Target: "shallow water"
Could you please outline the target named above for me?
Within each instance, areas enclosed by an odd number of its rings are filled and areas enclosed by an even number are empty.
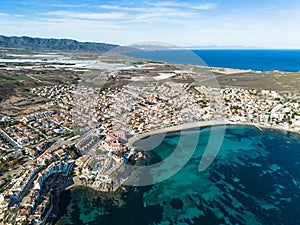
[[[62,196],[61,212],[59,224],[108,224],[112,225],[171,224],[271,224],[299,224],[300,216],[298,212],[300,205],[300,136],[285,132],[270,130],[261,131],[252,126],[227,126],[222,146],[217,157],[205,172],[198,172],[199,163],[206,148],[211,132],[210,127],[199,130],[185,131],[185,135],[194,134],[199,135],[198,143],[192,157],[186,165],[175,175],[163,182],[143,187],[128,187],[129,191],[112,197],[110,195],[98,193],[84,188],[75,188],[69,193],[65,192]],[[155,149],[151,153],[150,163],[156,162],[160,159],[166,159],[174,150],[180,141],[181,133],[176,132],[167,135],[163,142]]]

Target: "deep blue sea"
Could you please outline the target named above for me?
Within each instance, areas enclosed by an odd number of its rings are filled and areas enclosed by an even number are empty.
[[[254,225],[298,225],[300,220],[300,136],[295,134],[281,131],[264,129],[262,131],[252,126],[227,126],[221,148],[215,160],[205,171],[199,172],[199,163],[207,149],[208,143],[212,133],[212,128],[205,128],[167,134],[161,144],[148,154],[147,163],[152,164],[168,157],[178,145],[183,153],[191,148],[195,148],[191,158],[185,166],[177,173],[163,182],[141,187],[128,187],[128,191],[119,194],[111,195],[100,193],[84,188],[77,188],[62,193],[60,206],[61,212],[58,224],[62,225],[73,224],[79,225],[83,224],[96,225],[180,225],[194,224],[199,225],[241,224]],[[196,146],[190,145],[182,145],[181,141],[182,135],[186,137],[199,137]],[[144,141],[136,143],[136,148],[143,148],[148,142]],[[214,128],[217,133],[225,128],[220,126]],[[222,138],[217,135],[212,138]]]
[[[182,64],[189,64],[215,67],[230,68],[260,71],[271,71],[276,70],[288,72],[296,72],[300,71],[300,50],[164,50],[162,51],[149,51],[129,53],[125,54],[134,57],[141,58],[153,61],[161,61]]]

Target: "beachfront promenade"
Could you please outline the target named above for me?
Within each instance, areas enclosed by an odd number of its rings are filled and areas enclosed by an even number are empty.
[[[133,147],[133,144],[137,141],[139,140],[153,135],[166,133],[173,132],[190,129],[203,127],[218,126],[223,125],[227,125],[232,124],[231,122],[223,120],[213,120],[209,121],[203,121],[187,123],[179,125],[172,126],[170,127],[166,127],[150,131],[136,135],[128,139],[128,140],[127,144],[129,148]]]

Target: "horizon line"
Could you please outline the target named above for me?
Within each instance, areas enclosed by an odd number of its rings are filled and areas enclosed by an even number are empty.
[[[183,49],[192,50],[300,50],[300,47],[270,47],[239,45],[217,45],[213,44],[209,45],[179,45],[171,44],[171,45],[170,49],[165,49],[168,50],[185,50]],[[106,44],[117,45],[121,47],[131,47],[135,45],[134,43],[132,44],[126,44],[128,45],[107,42],[103,41],[89,41],[79,40],[75,38],[61,37],[42,37],[23,35],[17,36],[19,35],[8,35],[0,34],[0,36],[11,38],[15,37],[16,38],[20,38],[25,37],[23,38],[42,39],[46,39],[67,40],[71,40],[83,43],[93,43]],[[154,44],[158,47],[160,45]],[[138,43],[142,43],[140,42],[135,42]]]

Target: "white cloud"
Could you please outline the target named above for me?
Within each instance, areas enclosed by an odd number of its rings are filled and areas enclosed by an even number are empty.
[[[196,11],[190,10],[185,10],[177,8],[157,7],[138,7],[140,8],[132,7],[124,7],[113,5],[102,5],[101,8],[111,10],[100,13],[85,12],[73,11],[63,10],[65,11],[59,11],[47,12],[38,14],[39,19],[47,18],[51,17],[56,19],[59,18],[68,18],[88,20],[106,20],[117,21],[121,23],[148,23],[148,24],[161,22],[165,22],[174,23],[179,21],[193,19],[197,19],[199,15]]]
[[[184,12],[195,11],[202,10],[202,11],[215,9],[217,6],[217,4],[213,3],[194,4],[184,3],[175,2],[167,1],[162,1],[164,2],[151,3],[147,2],[146,4],[145,2],[146,7],[132,7],[117,5],[101,5],[100,8],[109,10],[114,11],[138,12],[169,12],[173,10]]]
[[[107,9],[119,9],[121,8],[117,5],[101,5],[100,8]]]
[[[148,7],[149,8],[139,7],[124,7],[117,5],[101,5],[100,8],[110,10],[120,11],[133,12],[146,12],[150,10],[152,9]]]
[[[206,4],[191,6],[190,8],[201,10],[211,10],[217,8],[217,4],[211,3],[206,3]]]
[[[55,11],[53,12],[49,12],[42,14],[44,15],[53,16],[57,16],[67,18],[88,19],[119,19],[124,18],[125,13],[118,13],[120,12],[112,13],[86,13],[70,11]]]
[[[161,6],[159,4],[155,6],[153,5],[148,5],[145,7],[124,7],[116,5],[103,5],[99,7],[110,10],[111,13],[121,12],[125,14],[123,20],[120,22],[127,23],[131,22],[138,23],[144,23],[142,22],[151,23],[155,23],[161,21],[161,22],[167,20],[171,23],[176,21],[190,19],[198,19],[199,14],[196,10],[178,8]],[[167,5],[166,3],[161,5]]]
[[[65,19],[54,19],[50,18],[37,21],[33,20],[18,20],[4,19],[0,20],[0,26],[2,30],[2,34],[12,36],[14,35],[19,36],[29,36],[49,38],[53,37],[56,38],[68,38],[75,39],[81,41],[92,41],[96,42],[119,43],[118,39],[119,35],[115,35],[122,27],[114,23],[103,21],[99,22],[95,20],[81,20],[69,18]],[[16,31],[15,27],[20,27]]]
[[[185,8],[199,10],[211,10],[216,8],[217,6],[217,4],[216,3],[212,3],[194,4],[180,2],[166,1],[161,1],[163,2],[153,3],[148,3],[149,5],[156,6],[168,7]]]
[[[15,18],[16,17],[24,18],[28,16],[21,14],[20,14],[14,14]]]
[[[79,8],[87,5],[83,4],[52,4],[49,6],[54,7],[69,8]]]
[[[37,13],[24,17],[13,14],[0,13],[0,26],[2,34],[11,35],[21,35],[47,37],[68,38],[72,38],[81,41],[87,41],[104,42],[120,44],[133,43],[140,41],[153,40],[173,43],[179,45],[246,45],[267,46],[300,47],[300,39],[295,38],[300,36],[300,30],[296,29],[299,19],[299,14],[296,9],[287,11],[282,11],[270,9],[267,13],[258,12],[254,10],[236,11],[228,10],[223,6],[210,3],[196,4],[189,2],[176,2],[172,1],[152,2],[145,2],[114,5],[109,2],[105,4],[94,6],[86,4],[80,8],[74,8],[79,5],[56,5],[56,7],[66,7],[61,9],[54,9],[50,12],[45,12],[37,11]],[[213,10],[219,10],[217,13]]]
[[[160,7],[158,6],[169,7],[182,7],[183,3],[180,3],[168,1],[161,1],[163,2],[150,3],[152,2],[146,3],[149,5],[156,6]]]

